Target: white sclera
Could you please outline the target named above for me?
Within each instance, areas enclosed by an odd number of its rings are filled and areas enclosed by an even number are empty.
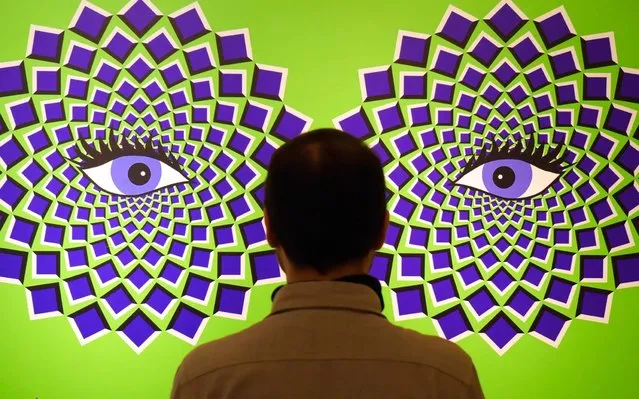
[[[532,176],[530,184],[524,193],[520,196],[514,199],[528,198],[537,195],[547,189],[557,178],[559,174],[547,171],[533,165],[530,165],[532,170]],[[483,181],[483,168],[488,164],[484,164],[474,169],[460,178],[455,184],[460,186],[464,186],[476,189],[490,194],[497,195],[496,193],[491,193],[486,187]]]
[[[116,160],[113,160],[96,167],[88,168],[83,170],[86,175],[101,189],[107,192],[118,195],[129,195],[118,189],[111,175],[111,171],[112,163]],[[169,186],[181,183],[185,183],[189,180],[179,172],[164,162],[160,162],[161,170],[161,176],[160,181],[157,186],[147,192],[150,192]]]

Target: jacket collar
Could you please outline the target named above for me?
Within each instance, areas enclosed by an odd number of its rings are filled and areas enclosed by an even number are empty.
[[[272,295],[273,304],[271,315],[290,310],[316,308],[340,308],[379,314],[385,308],[381,291],[381,284],[377,279],[369,275],[354,275],[331,281],[313,281],[292,283],[281,286],[275,289]]]

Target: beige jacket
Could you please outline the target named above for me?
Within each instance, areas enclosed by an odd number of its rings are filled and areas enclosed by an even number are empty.
[[[456,345],[438,337],[428,336],[393,325],[383,316],[379,299],[374,290],[365,285],[332,281],[297,283],[283,286],[275,297],[271,314],[262,321],[239,333],[200,346],[187,355],[175,377],[171,399],[314,398],[415,398],[478,399],[483,398],[476,371],[470,357]]]

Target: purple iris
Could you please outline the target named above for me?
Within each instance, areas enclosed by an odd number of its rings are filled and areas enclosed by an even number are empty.
[[[482,169],[482,179],[487,191],[491,194],[505,198],[513,199],[521,197],[531,185],[533,172],[532,165],[524,161],[512,159],[504,159],[487,162]]]
[[[154,190],[158,185],[161,179],[161,161],[147,156],[122,156],[112,160],[111,171],[111,176],[116,187],[125,195],[139,195]]]

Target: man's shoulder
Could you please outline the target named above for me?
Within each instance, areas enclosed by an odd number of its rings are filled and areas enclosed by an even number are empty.
[[[470,384],[475,377],[475,369],[471,358],[461,347],[454,343],[438,336],[425,334],[414,330],[392,325],[394,332],[392,335],[396,335],[396,339],[387,341],[387,342],[392,343],[387,349],[396,356],[396,360],[412,362],[435,369],[442,373],[446,374],[465,383]]]
[[[180,366],[180,373],[183,381],[188,381],[213,372],[221,368],[248,361],[247,355],[256,349],[254,346],[259,342],[251,339],[255,334],[255,330],[259,328],[259,323],[236,333],[202,344],[195,348],[185,357]]]
[[[262,321],[238,333],[201,345],[188,354],[181,365],[182,381],[192,380],[201,376],[213,373],[220,369],[250,363],[279,360],[300,355],[307,359],[318,358],[341,358],[342,348],[349,347],[347,357],[386,362],[412,363],[417,367],[429,368],[445,374],[464,383],[472,383],[475,372],[470,356],[457,345],[437,336],[426,335],[416,331],[396,326],[385,320],[366,326],[367,331],[355,334],[363,338],[359,343],[344,336],[349,342],[338,343],[333,341],[318,345],[311,345],[315,349],[308,349],[310,345],[304,345],[303,338],[289,336],[281,327],[277,321],[272,319]],[[350,325],[350,331],[357,330],[356,326]],[[312,353],[314,350],[322,353]]]

